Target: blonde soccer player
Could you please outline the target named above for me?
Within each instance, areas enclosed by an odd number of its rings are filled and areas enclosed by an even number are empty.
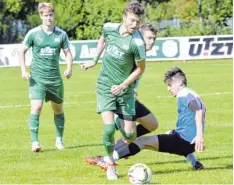
[[[37,27],[30,30],[25,37],[20,53],[20,63],[23,80],[29,80],[29,97],[31,106],[31,110],[29,118],[29,124],[32,146],[32,152],[40,152],[41,148],[38,136],[39,124],[39,120],[44,101],[50,101],[54,114],[54,121],[56,129],[56,138],[55,145],[57,149],[61,150],[64,148],[63,137],[65,119],[63,107],[64,95],[64,89],[63,82],[59,67],[59,60],[60,52],[62,49],[66,57],[67,68],[64,73],[65,76],[68,80],[72,75],[72,55],[69,46],[69,40],[65,31],[53,25],[55,14],[53,4],[44,2],[38,4],[38,9],[42,24]],[[32,47],[32,62],[30,68],[30,74],[27,70],[25,64],[25,53]]]

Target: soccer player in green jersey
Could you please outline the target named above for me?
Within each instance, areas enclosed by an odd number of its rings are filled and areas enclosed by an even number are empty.
[[[50,3],[39,3],[38,10],[43,24],[29,31],[25,37],[20,53],[20,63],[23,80],[29,80],[29,95],[31,107],[31,110],[29,118],[29,126],[32,143],[32,152],[40,152],[41,149],[38,138],[39,122],[40,113],[43,106],[43,101],[51,101],[51,105],[54,112],[54,120],[56,128],[56,136],[55,146],[60,150],[64,148],[63,141],[63,135],[65,119],[64,114],[63,106],[64,90],[63,81],[61,77],[59,66],[59,58],[61,49],[63,50],[66,57],[67,68],[64,73],[65,76],[68,80],[72,75],[72,55],[69,46],[69,40],[66,32],[53,25],[54,17],[54,6]],[[25,61],[25,53],[31,46],[33,56],[30,68],[30,73],[26,70]]]
[[[115,113],[120,117],[120,121],[124,131],[122,134],[126,142],[130,143],[136,138],[135,128],[136,130],[135,116],[134,82],[143,74],[145,66],[145,54],[146,56],[145,45],[142,36],[138,30],[140,23],[142,14],[144,14],[144,10],[139,3],[130,3],[125,9],[122,24],[112,23],[107,23],[103,25],[102,35],[99,40],[97,50],[97,55],[93,62],[82,64],[81,67],[84,71],[95,65],[105,47],[102,67],[97,82],[97,112],[100,113],[104,123],[104,129],[103,142],[107,155],[106,157],[108,165],[107,172],[107,178],[110,180],[118,179],[116,168],[112,155],[114,150],[114,135],[115,131],[114,114]]]

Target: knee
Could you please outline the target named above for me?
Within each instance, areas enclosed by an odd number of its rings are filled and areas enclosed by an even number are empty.
[[[148,127],[148,130],[151,132],[155,131],[157,128],[158,130],[159,124],[156,118],[152,120]]]
[[[109,125],[104,125],[104,135],[111,136],[113,136],[115,132],[115,125],[113,124]]]
[[[40,113],[42,109],[42,105],[35,105],[31,107],[31,114],[36,114],[40,115]]]
[[[158,121],[156,119],[155,121],[152,125],[150,130],[151,132],[157,129],[158,129],[159,125]]]
[[[156,117],[152,114],[152,115],[151,129],[150,130],[151,132],[157,129],[158,129],[159,125],[159,123]]]
[[[138,122],[145,128],[150,132],[151,132],[157,129],[159,125],[157,118],[151,113],[149,114],[148,115],[137,119],[137,123]]]
[[[125,133],[125,141],[128,143],[130,143],[136,139],[136,133],[135,132],[131,132],[129,133]]]
[[[64,108],[58,107],[54,108],[53,109],[55,115],[59,115],[63,113],[64,112],[63,109]]]

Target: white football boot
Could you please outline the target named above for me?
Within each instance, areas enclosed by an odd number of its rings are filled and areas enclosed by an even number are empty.
[[[64,148],[64,146],[63,141],[61,137],[56,137],[56,140],[55,145],[58,150],[63,150]]]
[[[32,152],[40,152],[41,150],[40,143],[37,141],[33,141],[32,144]]]
[[[117,180],[118,178],[117,169],[116,168],[116,164],[115,163],[111,165],[109,164],[108,164],[106,173],[108,181],[109,180]]]

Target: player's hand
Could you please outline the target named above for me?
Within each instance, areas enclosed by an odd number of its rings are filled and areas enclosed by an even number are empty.
[[[128,87],[122,84],[119,85],[113,85],[111,88],[111,93],[114,95],[118,95],[122,93],[122,92]]]
[[[96,62],[92,61],[93,62],[89,62],[80,64],[80,68],[84,71],[88,70],[90,68],[94,67],[96,64]]]
[[[64,75],[67,79],[71,78],[72,74],[72,69],[68,69],[68,68],[64,71]]]
[[[22,79],[27,80],[29,80],[30,76],[31,77],[29,73],[26,71],[22,71]]]
[[[198,152],[203,152],[205,150],[205,146],[204,139],[202,136],[196,136],[191,143],[192,144],[196,143],[195,144],[195,151]]]

